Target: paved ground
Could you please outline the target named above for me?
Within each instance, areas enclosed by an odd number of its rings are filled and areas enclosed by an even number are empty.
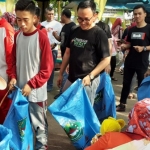
[[[75,149],[72,145],[70,141],[63,130],[53,118],[49,112],[46,114],[48,115],[49,131],[49,140],[48,142],[49,150],[75,150]],[[123,76],[118,72],[115,72],[115,77],[119,80],[117,81],[112,81],[112,82],[116,96],[116,104],[118,104],[122,87],[122,80]],[[126,112],[121,113],[117,113],[117,118],[121,118],[125,120],[127,124],[127,117],[129,112],[137,100],[135,99],[128,99],[128,103]],[[54,97],[59,92],[57,87],[56,84],[57,77],[58,73],[59,72],[55,71],[55,82],[54,87],[52,91],[48,93],[48,105],[50,105],[54,100],[53,96]]]

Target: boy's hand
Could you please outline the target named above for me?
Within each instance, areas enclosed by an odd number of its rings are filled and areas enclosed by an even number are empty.
[[[32,89],[31,88],[28,84],[25,84],[25,85],[22,90],[22,93],[24,96],[28,96],[30,94]]]
[[[15,84],[16,86],[16,82],[17,82],[15,78],[12,78],[9,83],[8,85],[8,89],[11,90],[13,90],[14,86]]]
[[[141,46],[133,46],[136,51],[140,53],[141,52],[143,51],[143,47]]]

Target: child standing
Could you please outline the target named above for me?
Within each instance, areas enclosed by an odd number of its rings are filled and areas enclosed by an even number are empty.
[[[47,105],[47,81],[51,74],[53,67],[53,61],[52,54],[49,41],[47,36],[41,31],[34,26],[35,18],[35,3],[30,0],[23,1],[25,0],[18,0],[15,6],[15,9],[17,21],[20,31],[15,34],[14,46],[13,50],[14,56],[14,64],[13,71],[14,77],[10,80],[10,85],[15,84],[17,78],[17,86],[22,89],[22,94],[28,98],[29,104],[29,111],[33,128],[35,132],[36,139],[35,148],[37,150],[47,150],[47,145],[48,127],[46,115]]]

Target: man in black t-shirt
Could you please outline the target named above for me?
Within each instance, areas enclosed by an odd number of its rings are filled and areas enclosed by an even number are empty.
[[[61,44],[62,45],[60,45],[62,60],[66,49],[67,43],[68,40],[71,32],[76,25],[75,23],[71,21],[71,11],[68,9],[64,9],[61,14],[61,22],[64,23],[64,26],[63,26],[59,36],[58,36],[57,32],[55,32],[54,30],[53,35],[57,40],[61,42]],[[62,91],[62,89],[67,79],[68,75],[66,72],[66,70],[63,75],[63,80],[60,90],[59,94],[54,97],[55,99],[61,95]]]
[[[79,25],[71,34],[71,35],[68,41],[67,48],[64,55],[63,60],[58,78],[57,82],[58,86],[60,86],[62,81],[62,75],[64,71],[68,64],[69,64],[69,76],[67,81],[64,87],[64,91],[67,88],[75,81],[79,78],[82,79],[82,82],[85,87],[92,104],[93,106],[95,95],[91,95],[97,91],[90,91],[92,90],[96,90],[99,83],[100,78],[98,77],[99,75],[109,63],[110,61],[110,56],[109,52],[108,39],[104,31],[95,25],[95,20],[97,16],[96,13],[96,6],[94,2],[92,1],[83,1],[81,2],[80,2],[77,8],[77,12],[78,18],[77,18]],[[92,87],[91,89],[89,88]]]
[[[138,86],[140,85],[144,77],[144,73],[145,73],[148,67],[149,63],[148,56],[149,58],[150,44],[150,25],[145,22],[146,12],[146,11],[143,5],[136,5],[133,11],[134,18],[137,25],[128,30],[127,42],[126,44],[122,44],[122,49],[130,49],[130,50],[125,60],[124,75],[123,82],[123,86],[121,94],[120,103],[117,107],[116,110],[119,111],[125,111],[126,105],[125,107],[126,102],[129,92],[132,79],[134,74],[136,73],[137,75],[138,82]]]

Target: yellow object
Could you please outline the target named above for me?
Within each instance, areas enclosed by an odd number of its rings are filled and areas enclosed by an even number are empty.
[[[125,121],[123,119],[119,119],[115,120],[117,119],[110,117],[107,118],[109,119],[106,119],[102,122],[100,131],[101,135],[103,135],[108,132],[120,132],[123,127],[125,126]]]
[[[105,7],[107,0],[94,0],[94,2],[96,2],[98,4],[100,12],[99,12],[98,16],[99,20],[101,20]]]

